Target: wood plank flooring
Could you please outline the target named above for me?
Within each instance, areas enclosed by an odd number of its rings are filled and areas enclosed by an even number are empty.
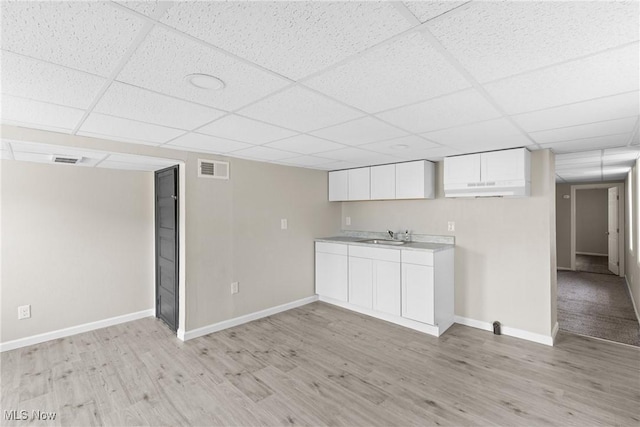
[[[158,321],[150,318],[3,353],[1,357],[1,409],[29,411],[29,421],[2,421],[1,425],[193,425],[256,426],[327,425],[338,426],[489,425],[626,425],[640,425],[640,349],[562,333],[553,348],[454,324],[444,336],[436,338],[320,302],[183,343]],[[54,421],[38,421],[31,418],[33,409],[58,413]]]

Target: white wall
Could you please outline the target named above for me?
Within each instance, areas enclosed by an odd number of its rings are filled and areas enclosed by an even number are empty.
[[[185,191],[183,195],[186,205],[185,262],[186,332],[194,329],[314,295],[314,237],[337,234],[340,228],[340,205],[327,202],[327,176],[326,172],[174,150],[9,126],[2,126],[4,138],[80,147],[108,151],[177,159],[185,163]],[[229,181],[197,178],[197,158],[231,161]],[[6,248],[11,249],[13,243],[5,243],[4,231],[9,223],[5,220],[3,211],[2,264],[7,263]],[[232,281],[240,281],[240,294],[231,295],[230,287]],[[280,218],[288,218],[289,230],[280,230]],[[57,205],[45,204],[42,210],[56,212]],[[2,282],[2,289],[17,287],[16,283]],[[30,258],[32,249],[26,247],[25,258]],[[15,301],[6,306],[16,313]],[[89,248],[94,242],[85,240],[82,245]],[[13,186],[3,181],[3,186]]]
[[[626,207],[626,211],[625,216],[626,220],[625,235],[625,258],[626,256],[625,271],[626,279],[630,289],[632,298],[637,315],[640,308],[640,266],[638,258],[639,243],[638,239],[640,238],[638,209],[640,208],[640,204],[638,198],[638,177],[640,162],[637,161],[632,170],[631,179],[634,181],[631,183],[632,189],[632,196],[630,201],[628,196],[629,192],[625,191]],[[633,238],[633,250],[629,250],[630,246],[630,228],[632,228]],[[633,216],[629,215],[629,207],[632,203],[632,210]],[[629,176],[625,181],[625,189],[629,184]],[[633,221],[633,227],[629,227],[629,221]]]
[[[154,308],[154,283],[153,174],[149,172],[120,171],[64,165],[51,165],[3,160],[0,164],[2,180],[1,193],[2,215],[1,332],[0,341],[4,342]],[[17,306],[31,304],[31,319],[17,320]]]
[[[342,217],[351,217],[351,226],[342,225],[345,229],[381,231],[410,229],[413,233],[443,235],[452,234],[456,238],[455,269],[455,313],[459,316],[487,322],[498,320],[506,326],[549,336],[555,324],[556,275],[555,252],[555,208],[554,155],[548,150],[532,152],[532,196],[525,198],[476,198],[444,199],[442,179],[443,173],[442,162],[437,165],[437,198],[433,200],[342,202]],[[447,221],[454,221],[456,230],[453,234],[447,231]]]

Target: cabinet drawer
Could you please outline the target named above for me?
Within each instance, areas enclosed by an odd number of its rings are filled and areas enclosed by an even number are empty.
[[[433,266],[434,262],[433,263],[434,256],[433,252],[424,251],[420,251],[402,250],[402,263],[416,264],[418,265]]]
[[[385,261],[400,262],[400,251],[395,249],[376,248],[363,246],[355,246],[349,245],[349,256]]]
[[[323,242],[316,242],[315,247],[317,252],[327,253],[341,255],[347,255],[348,251],[347,245],[343,244],[339,244]]]

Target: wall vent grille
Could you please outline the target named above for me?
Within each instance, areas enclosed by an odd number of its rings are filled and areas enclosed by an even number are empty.
[[[216,161],[199,159],[198,162],[198,177],[219,179],[228,180],[229,178],[229,162]]]

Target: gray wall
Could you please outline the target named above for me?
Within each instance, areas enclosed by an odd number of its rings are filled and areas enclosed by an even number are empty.
[[[344,229],[383,231],[387,229],[402,230],[406,228],[421,234],[454,235],[456,239],[455,280],[456,315],[486,322],[501,321],[503,325],[549,336],[555,323],[556,271],[554,156],[549,150],[532,152],[532,196],[525,198],[476,198],[445,199],[443,195],[442,178],[443,173],[442,162],[437,165],[437,199],[431,200],[342,202],[342,217],[351,217],[351,226],[344,225]],[[447,221],[455,221],[456,230],[452,233],[447,231]]]
[[[51,165],[1,160],[2,215],[1,338],[3,342],[153,308],[154,294],[153,256],[154,252],[153,174],[149,172],[121,171],[60,165]],[[31,304],[31,319],[17,320],[17,306]]]
[[[556,229],[557,267],[571,269],[571,198],[565,199],[565,195],[571,196],[571,184],[556,184]]]
[[[314,295],[314,237],[337,234],[340,228],[340,204],[327,202],[327,172],[187,152],[16,127],[4,125],[1,129],[5,138],[175,159],[185,162],[186,235],[185,240],[186,261],[184,271],[186,275],[186,331]],[[231,180],[224,181],[197,177],[197,158],[229,160]],[[59,329],[47,315],[38,326],[24,327],[2,341],[33,335],[33,331],[44,332]],[[3,299],[2,327],[14,331],[4,320],[17,318],[16,302]],[[2,295],[21,286],[17,277],[7,281],[3,270]],[[78,198],[93,198],[93,189],[77,179]],[[96,244],[93,240],[79,235],[70,245],[89,249]],[[3,167],[3,184],[2,205],[8,204],[5,187],[17,192],[14,180],[6,180]],[[52,305],[63,311],[71,307],[68,298],[53,297]],[[54,214],[59,207],[54,202],[41,204],[42,214]],[[2,161],[22,170],[27,177],[31,175],[26,163]],[[71,323],[80,324],[95,320],[97,315],[75,317]],[[102,216],[107,226],[118,223],[118,214]],[[12,227],[16,218],[6,218],[3,211],[2,230]],[[25,247],[21,256],[28,260],[34,256],[35,247]],[[240,294],[231,295],[230,287],[232,281],[240,281]],[[280,230],[280,218],[288,218],[289,230]],[[2,264],[6,266],[9,259],[6,249],[2,251]],[[31,240],[37,240],[37,235],[28,229],[23,229]],[[78,177],[79,169],[71,167],[70,177]],[[3,248],[12,248],[3,233]],[[100,184],[109,186],[112,182],[105,177]],[[94,304],[106,304],[112,301],[94,300]],[[25,323],[35,324],[40,321],[34,317]],[[96,278],[89,273],[84,279],[89,281]],[[39,285],[32,293],[41,292],[43,288]],[[103,319],[112,316],[101,312]],[[148,271],[152,273],[153,265],[149,264]],[[147,207],[152,210],[152,198]],[[110,267],[117,271],[117,263]],[[153,292],[153,283],[147,288]],[[116,293],[110,299],[120,298]]]
[[[608,239],[607,235],[608,225],[608,189],[586,189],[576,191],[576,253],[600,254],[605,255],[608,253]]]

